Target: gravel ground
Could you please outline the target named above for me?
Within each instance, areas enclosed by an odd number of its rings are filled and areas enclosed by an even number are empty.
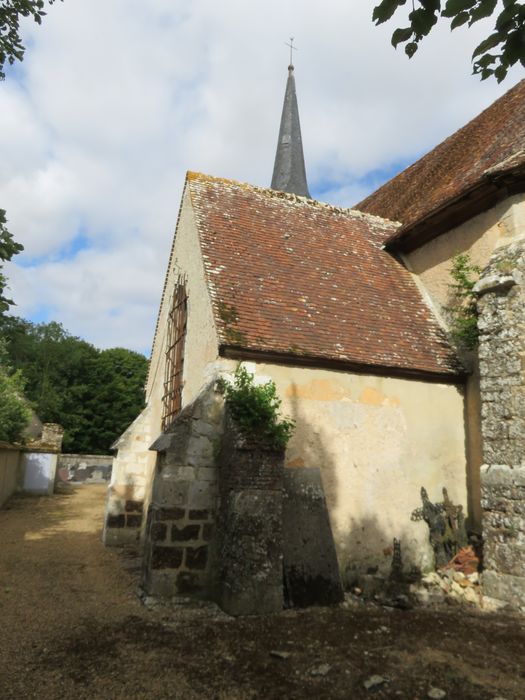
[[[404,611],[362,606],[287,612],[264,618],[231,619],[209,604],[144,607],[136,595],[138,575],[134,553],[104,549],[100,540],[105,487],[91,484],[52,498],[13,498],[0,514],[0,699],[80,700],[209,699],[224,700],[330,698],[406,698],[411,700],[444,697],[457,700],[525,699],[525,628],[522,619],[510,616],[482,614],[457,607],[434,610]]]

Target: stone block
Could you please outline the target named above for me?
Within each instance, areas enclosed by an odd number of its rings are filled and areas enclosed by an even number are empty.
[[[167,534],[167,524],[160,522],[156,522],[151,525],[150,537],[153,542],[165,541]]]
[[[186,556],[185,563],[187,568],[191,570],[202,570],[206,569],[208,558],[208,546],[195,547],[197,548],[190,547],[186,548]]]
[[[177,593],[182,594],[194,594],[201,591],[204,587],[206,582],[201,572],[197,571],[183,571],[178,573],[176,580]]]
[[[150,595],[161,597],[169,598],[175,595],[177,591],[176,583],[179,571],[170,569],[149,569],[143,581],[144,590]]]
[[[126,514],[126,528],[140,528],[142,523],[142,515],[138,514]]]
[[[135,545],[139,538],[140,531],[133,528],[116,528],[106,527],[103,534],[103,545],[120,547],[130,545]]]
[[[155,521],[178,520],[183,520],[186,514],[186,508],[174,507],[172,508],[155,508]]]
[[[159,505],[169,507],[186,505],[188,501],[188,494],[190,487],[190,482],[175,480],[167,478],[162,478],[155,481],[154,490],[154,502]]]
[[[208,481],[212,482],[217,481],[218,477],[218,473],[217,468],[213,467],[199,467],[197,470],[197,479],[200,481]]]
[[[180,528],[176,525],[173,525],[171,529],[171,538],[173,542],[184,542],[194,540],[198,540],[200,533],[200,525],[188,525],[184,527]]]
[[[204,467],[208,467],[214,463],[214,453],[212,441],[207,436],[192,435],[189,440],[186,455],[186,461],[188,465]]]
[[[498,600],[504,601],[515,607],[521,607],[525,606],[525,577],[516,576],[504,574],[489,570],[485,570],[482,576],[483,591],[485,595]]]
[[[208,520],[210,514],[209,510],[205,509],[201,509],[203,510],[190,510],[189,513],[189,519],[192,520]]]
[[[121,528],[125,527],[126,521],[124,514],[114,515],[109,514],[106,519],[106,526],[109,528]]]
[[[155,545],[152,550],[151,565],[151,569],[163,569],[168,568],[177,569],[182,565],[183,555],[183,548]]]
[[[196,482],[189,485],[187,501],[190,510],[195,510],[214,509],[216,504],[217,492],[213,482]]]

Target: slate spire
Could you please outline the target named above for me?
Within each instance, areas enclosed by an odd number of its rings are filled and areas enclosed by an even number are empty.
[[[310,197],[307,183],[296,92],[294,74],[294,67],[291,63],[288,67],[288,76],[283,107],[277,148],[271,185],[271,189],[292,193],[303,196]]]

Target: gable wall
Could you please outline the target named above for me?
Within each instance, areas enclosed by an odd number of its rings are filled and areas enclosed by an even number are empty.
[[[187,188],[183,198],[170,267],[167,274],[168,286],[160,312],[157,338],[153,349],[147,391],[147,401],[152,404],[152,419],[154,438],[160,433],[166,343],[167,321],[172,292],[179,274],[185,275],[187,279],[186,285],[188,296],[187,331],[184,353],[184,383],[182,401],[184,406],[192,402],[209,379],[211,366],[218,356],[218,343],[210,301],[205,281],[203,264],[190,194]]]
[[[167,275],[167,286],[159,316],[157,334],[152,352],[146,395],[146,409],[124,434],[118,444],[118,452],[113,461],[112,477],[108,492],[104,533],[104,543],[118,545],[136,541],[144,533],[145,517],[150,500],[157,453],[149,450],[150,445],[160,435],[161,429],[163,385],[164,379],[167,321],[173,288],[180,273],[187,277],[188,313],[183,379],[184,383],[182,399],[184,406],[190,403],[206,383],[210,368],[217,357],[218,348],[211,307],[204,279],[204,271],[193,210],[187,189],[182,202],[173,250]]]
[[[350,585],[371,567],[378,567],[381,573],[389,572],[393,537],[401,539],[405,567],[415,564],[427,570],[432,567],[432,554],[428,541],[428,528],[424,523],[410,521],[411,512],[421,506],[420,489],[424,485],[432,501],[442,501],[442,488],[446,487],[452,500],[467,508],[467,485],[462,390],[456,386],[419,381],[268,364],[244,363],[262,381],[272,378],[283,401],[282,411],[296,420],[297,427],[286,451],[286,467],[293,469],[320,467],[341,572],[346,585]],[[224,360],[222,366],[233,370],[236,363]]]

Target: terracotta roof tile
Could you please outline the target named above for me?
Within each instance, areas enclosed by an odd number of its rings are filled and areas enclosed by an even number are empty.
[[[400,238],[410,228],[464,193],[470,190],[490,176],[525,163],[525,79],[519,83],[479,115],[411,166],[388,182],[356,206],[360,210],[401,222],[403,225],[395,235]]]
[[[348,362],[359,365],[447,375],[458,373],[455,356],[407,270],[380,247],[381,240],[395,232],[396,224],[360,212],[335,208],[301,197],[189,172],[187,183],[195,213],[220,344],[249,350]]]

